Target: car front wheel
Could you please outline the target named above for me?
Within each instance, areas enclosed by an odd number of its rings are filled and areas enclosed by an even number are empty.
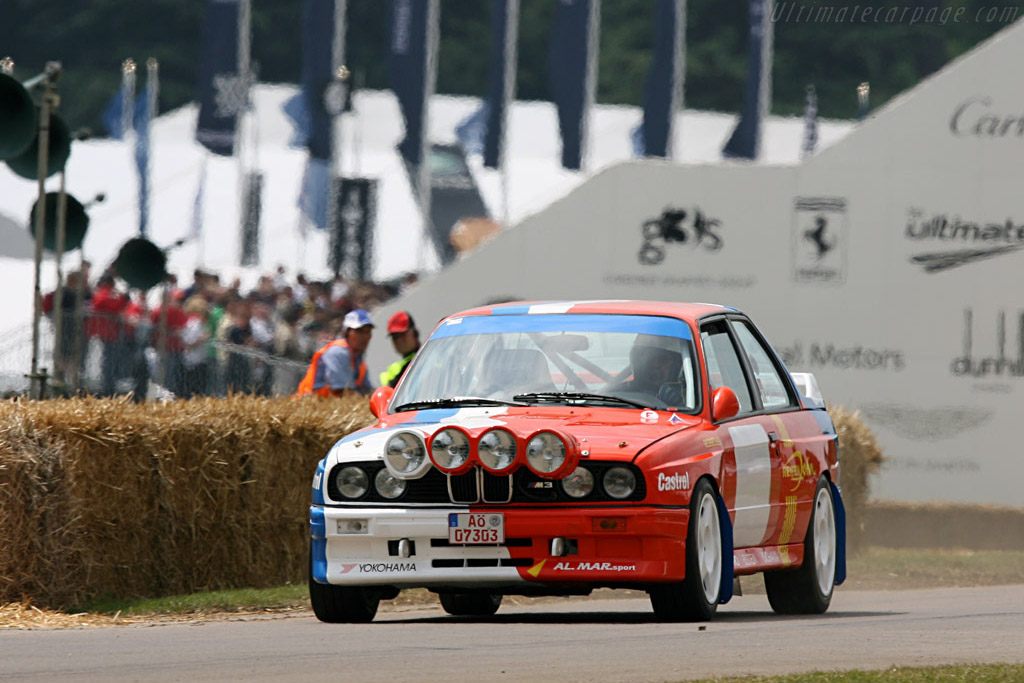
[[[376,614],[382,594],[378,589],[365,587],[339,586],[318,583],[313,578],[310,566],[309,591],[311,605],[315,615],[320,621],[330,623],[367,623],[372,621]]]
[[[819,481],[815,494],[812,513],[804,543],[804,558],[800,569],[765,572],[764,577],[767,596],[774,611],[781,614],[822,614],[828,609],[834,589],[837,557],[837,528],[831,488],[826,478],[822,477]]]
[[[690,505],[690,514],[686,544],[686,573],[683,582],[661,585],[650,590],[650,599],[656,616],[663,621],[709,621],[715,613],[721,592],[723,561],[723,548],[718,503],[713,489],[706,479],[701,479],[694,489]]]

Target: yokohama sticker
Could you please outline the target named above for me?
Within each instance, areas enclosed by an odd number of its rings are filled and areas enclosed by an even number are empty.
[[[341,564],[341,574],[347,574],[355,570],[361,573],[393,573],[416,572],[416,563],[393,563],[381,562],[379,563],[354,563],[350,564],[346,563]]]

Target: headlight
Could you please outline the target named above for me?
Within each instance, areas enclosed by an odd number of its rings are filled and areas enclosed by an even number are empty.
[[[635,491],[637,483],[635,474],[629,469],[622,467],[612,467],[604,474],[603,481],[603,487],[608,496],[617,499],[624,499],[629,497]]]
[[[583,498],[590,494],[594,488],[594,476],[589,470],[584,467],[577,467],[570,475],[561,481],[562,488],[567,495],[573,498]]]
[[[348,466],[340,469],[335,476],[335,484],[339,493],[346,498],[355,499],[359,498],[366,494],[369,484],[368,476],[362,468],[354,466]]]
[[[528,442],[526,450],[527,461],[530,468],[538,475],[546,475],[556,472],[564,465],[566,458],[566,448],[562,439],[552,432],[540,432]]]
[[[479,440],[478,449],[479,458],[482,465],[489,470],[498,471],[508,470],[515,464],[517,452],[517,444],[512,434],[503,429],[492,429],[484,434]]]
[[[377,491],[383,498],[390,499],[394,499],[399,497],[405,492],[407,484],[405,480],[396,477],[386,469],[382,469],[376,474],[374,484]]]
[[[421,437],[413,432],[398,432],[390,437],[385,445],[384,454],[385,465],[395,477],[409,479],[417,478],[424,474],[429,464],[426,455],[426,448]]]
[[[446,428],[436,433],[433,437],[431,443],[431,459],[437,467],[446,472],[457,470],[468,463],[470,454],[469,442],[467,436],[459,430],[451,428]]]

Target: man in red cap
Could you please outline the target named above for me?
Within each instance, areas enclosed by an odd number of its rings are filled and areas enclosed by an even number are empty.
[[[402,359],[391,364],[385,371],[380,374],[380,385],[395,387],[404,373],[408,365],[420,348],[419,335],[412,318],[407,311],[399,311],[392,315],[388,322],[387,330],[395,350]]]

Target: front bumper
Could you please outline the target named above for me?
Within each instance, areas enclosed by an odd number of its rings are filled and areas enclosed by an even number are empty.
[[[392,585],[400,587],[493,588],[529,585],[623,586],[683,580],[685,572],[685,544],[689,509],[641,507],[573,507],[515,508],[487,506],[432,508],[334,507],[310,506],[313,580],[338,585]],[[451,545],[448,540],[448,514],[467,511],[504,513],[506,542],[499,545]],[[552,539],[561,538],[562,555],[552,555]],[[613,520],[616,530],[601,530],[601,520]]]

